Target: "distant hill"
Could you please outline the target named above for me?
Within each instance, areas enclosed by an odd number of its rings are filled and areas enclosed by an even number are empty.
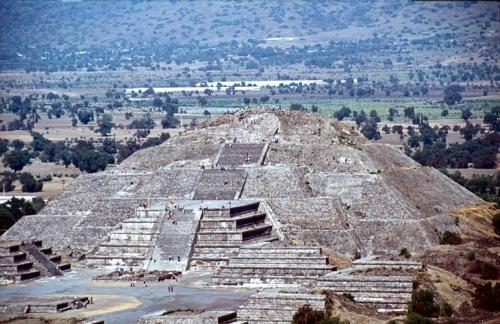
[[[4,53],[32,46],[43,46],[75,49],[96,46],[112,47],[117,42],[136,44],[147,42],[155,42],[159,44],[189,44],[196,43],[216,44],[222,42],[272,39],[268,42],[293,45],[350,39],[368,38],[377,35],[384,38],[418,38],[447,32],[454,33],[461,37],[468,37],[477,32],[480,25],[497,19],[497,4],[493,2],[469,3],[465,2],[359,1],[251,1],[247,2],[209,1],[85,1],[74,2],[54,1],[1,1],[0,6],[0,43]]]

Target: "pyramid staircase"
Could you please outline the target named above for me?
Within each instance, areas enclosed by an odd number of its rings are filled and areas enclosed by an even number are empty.
[[[219,209],[204,209],[199,224],[199,229],[195,238],[194,250],[190,260],[191,266],[220,266],[228,263],[230,258],[238,253],[240,246],[262,242],[267,242],[277,240],[277,237],[273,233],[273,229],[272,225],[267,223],[267,214],[259,209],[260,203],[256,202],[235,207]]]
[[[54,254],[51,247],[43,247],[42,241],[38,240],[34,240],[29,242],[17,241],[0,241],[0,277],[8,282],[14,282],[38,278],[42,276],[58,276],[63,275],[64,271],[70,270],[72,266],[68,263],[63,263],[61,255]]]
[[[20,251],[21,241],[4,241],[0,243],[0,278],[9,282],[23,281],[23,280],[39,278],[41,274],[40,271],[33,268],[33,262],[29,260],[25,252]]]
[[[30,260],[34,261],[34,266],[41,271],[42,275],[55,276],[59,276],[63,275],[63,272],[71,269],[71,265],[68,263],[63,263],[61,255],[56,254],[53,252],[52,247],[43,247],[43,244],[41,240],[35,240],[37,241],[25,242],[20,246],[20,250],[26,254]]]
[[[87,257],[87,264],[105,266],[143,267],[150,258],[161,228],[161,224],[164,218],[165,211],[160,209],[149,209],[141,207],[136,210],[136,214],[134,218],[130,218],[122,222],[120,228],[115,230],[110,233],[107,241],[100,243],[97,247],[96,251]]]

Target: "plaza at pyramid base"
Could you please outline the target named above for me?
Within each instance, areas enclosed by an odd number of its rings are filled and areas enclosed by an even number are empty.
[[[441,235],[446,232],[464,234],[479,238],[485,235],[473,222],[457,222],[455,213],[471,206],[484,206],[482,200],[435,169],[421,166],[394,147],[367,141],[355,128],[317,114],[266,109],[259,111],[242,111],[214,117],[159,146],[138,151],[118,165],[99,173],[79,176],[58,198],[51,202],[37,215],[24,217],[2,236],[2,279],[12,283],[27,280],[29,285],[37,285],[33,278],[50,275],[51,271],[32,270],[21,250],[8,250],[14,243],[47,246],[73,263],[77,270],[72,272],[58,257],[55,268],[65,278],[73,272],[74,280],[91,272],[93,276],[86,279],[97,295],[105,283],[120,284],[140,301],[146,289],[153,289],[157,301],[121,320],[145,323],[217,322],[264,323],[290,323],[294,313],[305,303],[318,310],[326,310],[334,295],[348,304],[356,303],[372,317],[384,319],[406,312],[417,279],[428,271],[426,264],[413,257],[409,259],[399,255],[402,248],[414,256],[439,247]],[[186,295],[181,302],[175,299],[176,292],[189,287],[200,290],[215,289],[221,295],[242,292],[238,297],[226,295],[234,302],[219,302],[215,292],[199,310],[181,306],[200,303],[196,293]],[[98,287],[96,277],[117,272]],[[164,286],[164,299],[156,290]],[[108,320],[117,320],[110,314],[103,316]]]

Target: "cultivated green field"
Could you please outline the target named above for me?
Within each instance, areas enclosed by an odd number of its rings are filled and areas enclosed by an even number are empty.
[[[327,116],[331,116],[343,107],[347,107],[354,111],[359,112],[363,110],[368,114],[371,110],[375,110],[383,120],[388,118],[389,114],[389,108],[393,107],[398,110],[400,116],[404,116],[404,108],[409,107],[414,107],[416,113],[422,113],[427,116],[432,120],[443,119],[461,119],[461,113],[462,109],[470,109],[476,118],[483,118],[485,111],[489,110],[493,107],[500,105],[500,98],[491,96],[484,99],[479,98],[464,99],[462,103],[449,107],[446,104],[435,101],[421,101],[413,99],[346,99],[299,98],[287,99],[280,100],[278,104],[266,104],[263,106],[275,105],[283,108],[288,109],[292,103],[297,103],[302,105],[309,110],[314,105],[319,107],[321,113]],[[191,114],[199,114],[206,110],[213,114],[220,114],[228,111],[232,111],[245,107],[241,98],[220,98],[209,99],[209,105],[205,107],[199,107],[197,99],[180,99],[181,109]],[[447,109],[450,113],[446,116],[441,116],[442,109]],[[250,107],[256,108],[259,104],[250,104]],[[401,117],[394,120],[404,120]]]

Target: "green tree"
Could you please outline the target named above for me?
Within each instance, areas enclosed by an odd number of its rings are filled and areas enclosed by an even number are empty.
[[[159,98],[157,97],[153,99],[153,106],[158,108],[162,106],[163,104],[162,100]]]
[[[471,111],[469,109],[466,109],[462,110],[462,111],[461,115],[464,120],[465,121],[467,122],[472,115]]]
[[[39,180],[37,182],[33,176],[33,175],[27,172],[22,172],[18,177],[18,178],[22,185],[22,191],[25,192],[37,192],[42,191],[43,186],[43,182]]]
[[[351,110],[347,107],[342,107],[342,108],[334,113],[334,117],[341,121],[345,118],[349,117],[351,114]]]
[[[86,124],[85,125],[94,120],[94,114],[92,111],[88,110],[79,110],[77,114],[78,115],[78,119],[82,124]]]
[[[444,91],[444,95],[443,100],[448,106],[453,105],[462,100],[462,95],[461,97],[460,91],[463,89],[459,86],[455,85],[452,85],[447,87]]]
[[[361,129],[361,133],[367,138],[371,140],[379,140],[381,137],[379,130],[378,132],[377,124],[375,123],[369,122],[371,123],[366,123]]]
[[[175,128],[180,125],[180,123],[173,115],[169,114],[167,114],[162,120],[161,122],[162,128]]]
[[[89,173],[93,173],[104,170],[107,165],[115,162],[113,156],[108,154],[89,150],[85,152],[81,155],[80,160],[78,164],[79,169]]]
[[[4,154],[8,150],[9,142],[7,139],[0,139],[0,156]]]
[[[98,127],[97,131],[102,135],[105,136],[109,135],[111,132],[112,128],[116,127],[116,126],[112,121],[112,116],[109,114],[104,114],[97,120]]]
[[[27,165],[30,161],[30,156],[29,151],[25,150],[12,150],[4,154],[3,160],[4,166],[7,166],[16,172],[22,170],[26,164]]]

